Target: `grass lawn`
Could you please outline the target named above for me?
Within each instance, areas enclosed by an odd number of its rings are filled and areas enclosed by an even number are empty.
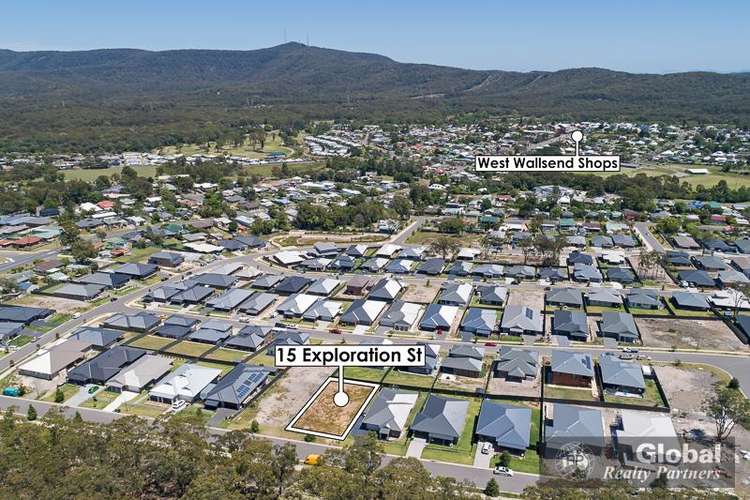
[[[379,383],[385,374],[387,369],[364,367],[357,367],[349,366],[344,368],[344,376],[349,379],[356,380],[361,380]]]
[[[220,348],[208,354],[207,359],[213,359],[223,361],[238,361],[242,359],[248,355],[248,353],[243,351],[233,349],[225,348]]]
[[[664,307],[660,309],[650,309],[632,308],[632,307],[628,309],[630,313],[634,316],[651,315],[655,315],[668,317],[672,315],[672,314],[668,308]]]
[[[687,182],[694,187],[700,185],[707,187],[713,186],[722,180],[726,181],[729,188],[736,188],[744,186],[750,186],[750,176],[732,173],[721,172],[720,168],[705,165],[695,164],[654,164],[635,169],[625,169],[621,172],[599,173],[596,175],[608,176],[619,174],[624,174],[629,176],[633,176],[641,173],[649,176],[672,175],[679,173],[684,173],[689,168],[706,168],[710,171],[708,175],[694,174],[685,175],[679,178],[680,183]]]
[[[73,384],[66,383],[59,387],[62,390],[64,397],[63,401],[65,401],[71,397],[79,391],[80,386]],[[51,390],[40,399],[47,402],[54,402],[55,398],[56,390]]]
[[[113,295],[118,296],[118,297],[126,295],[138,289],[138,287],[134,285],[130,286],[124,287],[123,288],[112,291]]]
[[[258,353],[248,360],[248,363],[265,366],[275,366],[275,358],[265,353],[265,349],[264,349]]]
[[[119,411],[124,414],[127,414],[154,418],[158,417],[168,409],[169,405],[162,403],[158,403],[148,400],[148,391],[142,391],[139,396],[123,404],[119,407]]]
[[[680,317],[697,318],[712,318],[716,316],[710,311],[701,311],[682,309],[677,308],[669,301],[667,301],[667,306],[670,310],[674,316]]]
[[[234,368],[235,364],[229,364],[212,362],[208,361],[197,361],[197,365],[210,368],[216,368],[222,371],[221,375],[223,376]]]
[[[651,406],[665,406],[665,403],[661,397],[657,388],[655,380],[647,379],[645,381],[646,389],[642,398],[636,398],[616,396],[611,396],[605,392],[605,401],[615,403]]]
[[[72,318],[72,314],[66,313],[56,313],[47,320],[45,322],[47,328],[48,326],[50,330],[64,323]]]
[[[155,151],[161,154],[175,154],[179,153],[187,155],[202,153],[222,155],[241,156],[254,159],[264,159],[267,153],[278,152],[284,153],[289,157],[294,154],[294,149],[284,145],[278,131],[273,131],[266,133],[265,141],[262,149],[259,143],[253,145],[247,136],[243,143],[238,145],[230,144],[226,144],[217,150],[216,143],[212,141],[208,143],[208,149],[205,148],[205,144],[184,144],[177,146],[164,146],[156,149]]]
[[[435,379],[434,375],[429,376],[416,374],[394,369],[391,369],[383,381],[384,384],[402,385],[431,388]]]
[[[527,449],[524,453],[523,457],[519,457],[515,455],[511,454],[512,458],[509,466],[511,470],[519,472],[525,472],[527,473],[538,474],[540,469],[540,457],[535,449]],[[496,454],[492,459],[491,466],[493,468],[499,465],[500,458],[500,454]]]
[[[165,338],[152,335],[146,335],[128,344],[129,346],[142,348],[152,350],[158,350],[173,342],[174,339]]]
[[[428,444],[424,449],[422,456],[423,459],[443,461],[469,465],[474,463],[473,462],[476,445],[472,443],[472,439],[474,431],[474,423],[481,406],[481,399],[477,398],[460,398],[469,400],[469,406],[465,422],[464,428],[457,443],[453,447],[433,444]]]
[[[181,342],[171,347],[167,352],[174,354],[194,357],[198,357],[208,351],[212,346],[207,344],[189,341],[181,341]]]
[[[596,400],[592,394],[591,388],[578,388],[547,384],[544,388],[544,393],[545,399],[550,398],[569,399],[585,401],[591,401]]]
[[[616,308],[612,307],[596,306],[590,306],[586,305],[586,312],[589,314],[599,315],[605,312],[623,312],[625,311],[624,307]]]
[[[17,347],[21,347],[33,341],[34,339],[35,338],[27,335],[19,335],[15,337],[8,344]]]
[[[140,262],[146,259],[151,255],[161,250],[161,249],[157,247],[150,246],[145,248],[133,248],[130,253],[114,260],[118,262],[123,263],[133,263]]]
[[[123,167],[110,167],[103,169],[75,169],[62,171],[66,180],[82,180],[88,182],[92,181],[101,175],[104,175],[108,177],[115,173],[121,174]],[[156,166],[149,165],[134,167],[139,176],[146,177],[154,177],[156,174]]]
[[[108,390],[102,389],[95,394],[90,398],[80,405],[81,407],[97,409],[103,409],[113,401],[119,396],[119,394]]]
[[[481,234],[468,234],[458,235],[427,231],[422,231],[416,230],[406,241],[407,244],[422,245],[428,245],[438,237],[445,236],[453,240],[462,247],[469,247],[475,245],[481,238]]]

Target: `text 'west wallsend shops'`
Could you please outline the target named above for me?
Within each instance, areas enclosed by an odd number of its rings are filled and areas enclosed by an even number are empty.
[[[553,171],[586,172],[596,171],[603,172],[619,172],[621,167],[620,156],[476,156],[475,161],[475,168],[477,172],[516,171]]]

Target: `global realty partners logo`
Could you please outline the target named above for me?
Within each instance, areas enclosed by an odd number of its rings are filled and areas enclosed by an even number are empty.
[[[638,488],[649,487],[657,480],[666,481],[669,487],[684,488],[734,488],[735,455],[733,442],[729,440],[719,443],[701,440],[689,441],[672,436],[667,438],[638,438],[618,436],[616,431],[612,437],[593,443],[590,437],[577,439],[555,440],[546,443],[539,474],[549,477],[575,481],[583,487],[590,481],[593,486],[599,481],[624,481]]]
[[[611,155],[580,155],[580,143],[584,137],[581,131],[577,130],[572,132],[571,137],[575,144],[575,154],[570,156],[523,155],[517,156],[475,156],[475,172],[517,172],[521,171],[532,172],[558,171],[569,172],[619,172],[621,168],[621,161],[619,156]]]
[[[587,447],[583,443],[577,442],[571,442],[564,445],[556,452],[554,466],[558,476],[570,479],[589,479],[594,473],[597,457],[593,450]]]

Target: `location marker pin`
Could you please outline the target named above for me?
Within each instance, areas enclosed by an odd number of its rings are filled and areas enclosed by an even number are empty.
[[[575,142],[575,156],[579,156],[579,145],[583,138],[583,134],[580,130],[576,130],[572,132],[571,136],[572,140]]]

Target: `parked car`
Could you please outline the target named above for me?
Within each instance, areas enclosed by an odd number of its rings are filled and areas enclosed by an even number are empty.
[[[304,460],[304,464],[309,465],[320,465],[322,456],[318,454],[309,454]]]
[[[333,334],[341,335],[342,334],[342,330],[339,328],[334,327],[334,328],[329,329],[329,332]]]
[[[171,406],[171,409],[176,412],[184,408],[187,404],[187,402],[183,400],[174,400]]]
[[[493,471],[493,474],[509,477],[513,477],[514,475],[514,471],[506,467],[501,466],[497,466]]]
[[[493,448],[491,443],[490,442],[486,442],[482,444],[481,453],[484,454],[490,454]]]

